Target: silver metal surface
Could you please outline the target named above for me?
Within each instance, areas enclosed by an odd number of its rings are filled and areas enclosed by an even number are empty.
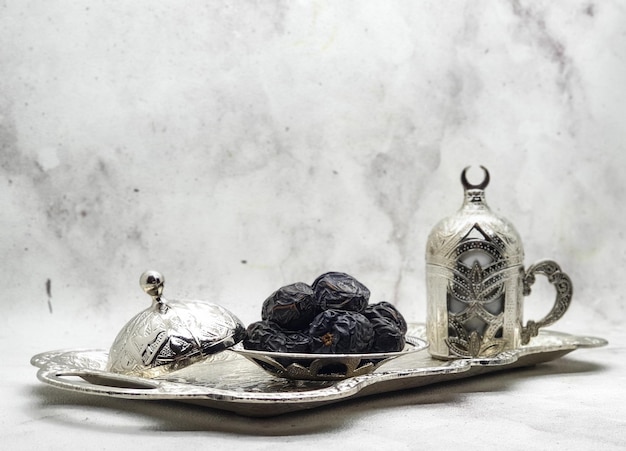
[[[525,327],[523,327],[521,332],[522,336],[521,340],[523,345],[529,343],[530,339],[538,334],[539,328],[548,326],[552,324],[562,317],[570,305],[573,292],[572,283],[568,275],[564,273],[556,262],[548,260],[544,260],[530,266],[526,271],[524,276],[523,285],[524,289],[523,294],[528,296],[531,292],[531,287],[535,280],[535,274],[544,274],[548,280],[556,289],[556,299],[551,311],[541,320],[537,322],[529,320]]]
[[[110,349],[107,365],[107,370],[114,373],[146,377],[153,377],[182,368],[210,355],[225,350],[242,340],[245,333],[245,326],[235,315],[219,305],[199,300],[167,300],[163,295],[164,277],[156,271],[147,271],[140,277],[140,284],[143,290],[152,297],[152,305],[135,316],[122,328]]]
[[[433,229],[428,237],[426,253],[427,283],[427,317],[429,352],[439,358],[489,357],[525,344],[538,333],[538,329],[553,323],[565,313],[572,299],[572,282],[555,262],[548,260],[537,263],[525,271],[523,266],[524,254],[521,238],[513,225],[507,220],[493,213],[486,202],[484,191],[490,180],[489,172],[483,166],[484,180],[478,184],[469,183],[466,176],[467,168],[460,175],[465,194],[463,205],[457,213],[439,222]],[[541,321],[528,321],[527,326],[523,326],[523,297],[530,293],[530,287],[535,279],[535,274],[544,274],[554,286],[557,292],[553,308]]]
[[[307,409],[368,395],[408,389],[528,365],[533,365],[555,359],[578,348],[604,346],[607,342],[600,338],[573,335],[543,330],[528,345],[487,358],[446,360],[433,359],[427,352],[409,353],[387,363],[372,373],[337,381],[297,381],[273,376],[238,354],[229,350],[212,356],[186,368],[151,379],[114,373],[107,370],[107,352],[103,350],[72,350],[44,352],[33,357],[30,362],[39,368],[37,377],[43,382],[59,388],[82,393],[110,397],[144,400],[176,400],[226,410],[249,416],[270,416]],[[409,334],[424,339],[426,331],[425,325],[409,324]]]
[[[360,354],[319,354],[287,353],[247,350],[240,344],[230,349],[243,356],[271,374],[281,377],[297,380],[341,380],[370,373],[391,360],[405,355],[409,353],[425,350],[428,346],[426,341],[417,337],[405,336],[406,344],[402,351],[396,352]]]

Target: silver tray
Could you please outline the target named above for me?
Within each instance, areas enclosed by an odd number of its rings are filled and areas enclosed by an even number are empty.
[[[66,350],[46,352],[34,356],[30,363],[40,368],[36,376],[42,381],[56,387],[82,393],[121,398],[147,400],[176,400],[226,410],[249,416],[272,416],[316,407],[363,396],[413,388],[487,373],[500,370],[532,365],[553,360],[579,348],[599,347],[608,344],[605,339],[583,336],[578,336],[552,331],[541,331],[529,344],[513,351],[508,351],[487,359],[461,359],[446,361],[433,359],[426,351],[411,353],[395,358],[371,373],[336,381],[318,381],[294,380],[273,376],[234,351],[224,351],[196,364],[154,379],[121,375],[105,371],[108,356],[105,350]],[[410,324],[408,334],[418,337],[425,337],[425,325]]]

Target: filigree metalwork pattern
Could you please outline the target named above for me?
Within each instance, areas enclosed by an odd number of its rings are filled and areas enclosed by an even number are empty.
[[[477,223],[476,223],[454,252],[456,259],[456,267],[448,286],[448,337],[446,342],[453,354],[460,357],[493,356],[502,351],[507,343],[501,336],[504,323],[504,287],[506,262],[504,258],[504,242],[490,238]],[[477,258],[468,264],[464,256],[473,252]],[[483,265],[477,259],[482,257]]]
[[[531,338],[537,336],[539,328],[548,326],[552,324],[562,317],[569,307],[573,294],[573,285],[570,278],[566,273],[562,272],[560,267],[556,262],[549,260],[544,260],[533,265],[527,270],[523,281],[524,291],[524,295],[529,295],[531,292],[531,287],[535,280],[535,273],[547,275],[548,281],[556,288],[556,297],[555,302],[550,312],[541,320],[537,322],[530,320],[522,330],[522,344],[528,344]]]

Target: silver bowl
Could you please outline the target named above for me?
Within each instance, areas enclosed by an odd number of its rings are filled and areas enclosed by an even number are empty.
[[[241,342],[229,349],[253,362],[271,374],[280,377],[297,380],[339,380],[362,375],[370,373],[389,361],[407,354],[423,350],[429,346],[426,340],[412,336],[405,336],[406,343],[403,351],[380,353],[350,354],[323,354],[301,353],[287,353],[251,350],[245,349]]]

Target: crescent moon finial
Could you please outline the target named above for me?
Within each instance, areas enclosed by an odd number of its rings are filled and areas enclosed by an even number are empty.
[[[483,181],[479,184],[472,184],[468,182],[466,175],[467,170],[470,168],[469,166],[464,168],[461,175],[461,182],[465,190],[476,189],[484,190],[490,182],[490,176],[489,172],[485,167],[481,165],[480,167],[484,173],[484,177]]]

